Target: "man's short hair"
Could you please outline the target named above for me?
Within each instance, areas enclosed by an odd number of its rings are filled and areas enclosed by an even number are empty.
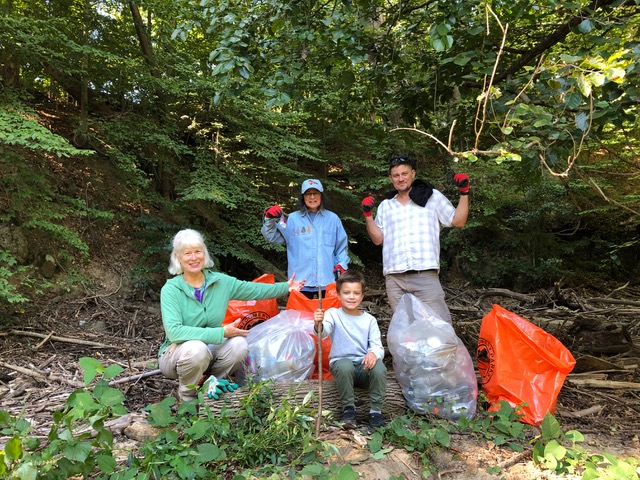
[[[349,269],[339,276],[336,282],[336,290],[339,292],[341,288],[344,283],[360,283],[363,291],[365,290],[366,286],[366,281],[364,276],[362,272],[355,270]]]
[[[411,167],[414,171],[416,168],[416,166],[413,160],[406,156],[396,156],[398,157],[393,157],[389,160],[388,165],[389,163],[389,172],[391,172],[392,168],[393,168],[399,165],[407,165]]]

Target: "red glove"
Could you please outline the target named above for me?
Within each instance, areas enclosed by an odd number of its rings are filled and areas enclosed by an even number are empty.
[[[283,212],[281,207],[277,205],[273,205],[266,210],[264,214],[266,218],[279,218],[282,216]]]
[[[469,177],[465,174],[459,173],[454,176],[453,183],[458,187],[460,195],[468,195],[469,193],[470,184]]]
[[[371,217],[372,215],[372,211],[374,206],[374,202],[375,200],[373,196],[369,196],[362,200],[361,205],[364,217]]]
[[[345,273],[347,271],[339,264],[335,266],[333,272],[336,277],[337,277]]]

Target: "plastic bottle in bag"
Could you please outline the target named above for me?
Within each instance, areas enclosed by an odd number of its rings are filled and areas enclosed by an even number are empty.
[[[468,418],[472,418],[476,411],[477,382],[473,365],[469,353],[455,333],[451,324],[440,319],[430,309],[411,294],[404,294],[395,312],[388,331],[387,340],[393,359],[393,368],[408,405],[411,409],[420,414],[433,413],[445,418],[456,420],[463,415]]]

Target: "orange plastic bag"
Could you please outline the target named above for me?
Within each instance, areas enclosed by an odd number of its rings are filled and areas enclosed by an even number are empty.
[[[298,291],[291,291],[286,306],[286,310],[294,310],[306,312],[313,312],[317,309],[319,304],[318,299],[310,299]],[[330,308],[341,308],[341,303],[337,295],[336,286],[334,282],[326,286],[325,294],[322,300],[322,307],[324,311]],[[329,337],[322,339],[322,358],[323,380],[333,380],[333,376],[330,371],[329,360],[329,355],[331,348],[331,341]],[[311,379],[318,379],[318,353],[316,348],[316,354],[314,360],[315,369]],[[312,334],[316,346],[317,344],[317,336]]]
[[[223,321],[223,325],[231,323],[237,319],[241,318],[238,328],[249,330],[254,326],[263,322],[279,314],[279,309],[276,298],[272,299],[256,300],[245,301],[233,300],[229,301],[228,307]],[[274,274],[264,274],[252,281],[258,283],[272,284],[276,281]]]
[[[515,407],[526,401],[519,413],[524,414],[520,421],[533,425],[540,425],[547,412],[554,413],[556,400],[567,374],[571,372],[576,362],[569,350],[556,338],[523,318],[497,305],[493,305],[493,310],[482,319],[477,352],[478,368],[482,382],[482,387],[488,399],[492,404],[491,411],[497,411],[500,400],[505,400]]]

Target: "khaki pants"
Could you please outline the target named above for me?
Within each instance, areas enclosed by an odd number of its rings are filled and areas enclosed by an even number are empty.
[[[385,275],[385,280],[388,299],[394,313],[402,295],[406,293],[411,293],[431,309],[443,320],[451,324],[452,322],[450,312],[445,302],[445,294],[439,281],[438,272],[435,270],[427,270],[419,272],[391,274]]]
[[[179,383],[178,393],[181,401],[187,401],[196,398],[198,393],[196,386],[206,371],[210,368],[210,373],[218,378],[223,378],[243,367],[243,363],[248,353],[248,346],[245,337],[226,338],[223,343],[214,345],[195,340],[189,341],[179,344],[171,344],[159,358],[159,366],[162,373],[169,378],[178,379]]]
[[[348,359],[340,359],[331,363],[330,369],[333,374],[340,401],[342,408],[349,406],[355,406],[355,398],[354,387],[364,388],[369,390],[370,403],[370,409],[376,411],[382,411],[382,406],[385,398],[387,382],[387,370],[382,360],[378,360],[373,368],[369,370],[365,370],[361,362],[354,362]]]

